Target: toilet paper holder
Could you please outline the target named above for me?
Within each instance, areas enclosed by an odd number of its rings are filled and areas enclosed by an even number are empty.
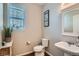
[[[29,45],[32,43],[29,41],[27,41],[26,44]]]

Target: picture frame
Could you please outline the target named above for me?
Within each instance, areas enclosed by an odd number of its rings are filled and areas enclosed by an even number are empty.
[[[46,10],[44,13],[44,27],[49,27],[49,10]]]

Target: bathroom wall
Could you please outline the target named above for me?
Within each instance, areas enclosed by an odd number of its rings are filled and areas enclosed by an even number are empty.
[[[48,46],[47,51],[53,55],[58,56],[62,56],[63,55],[63,51],[59,50],[57,47],[56,48],[54,44],[57,42],[62,41],[60,40],[65,41],[74,42],[75,38],[75,37],[66,36],[62,35],[62,22],[60,9],[61,5],[60,7],[61,4],[57,3],[49,3],[51,4],[46,4],[43,9],[43,13],[44,11],[49,9],[49,14],[50,12],[49,16],[50,20],[49,18],[49,23],[50,23],[49,27],[43,27],[44,34],[43,34],[45,38],[49,39],[49,48]]]
[[[19,4],[24,8],[25,12],[25,22],[24,29],[19,31],[19,30],[13,32],[12,38],[13,40],[13,48],[12,46],[13,50],[13,55],[19,55],[27,53],[33,51],[33,47],[37,45],[37,43],[38,45],[41,40],[42,34],[41,21],[41,7],[39,5],[31,4]],[[26,44],[26,42],[28,42],[29,40],[30,44],[31,45]]]

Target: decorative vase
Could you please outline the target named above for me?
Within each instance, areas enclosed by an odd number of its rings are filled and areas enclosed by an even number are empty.
[[[5,40],[5,42],[11,42],[11,37],[6,37]]]
[[[2,32],[0,30],[0,47],[2,47]]]

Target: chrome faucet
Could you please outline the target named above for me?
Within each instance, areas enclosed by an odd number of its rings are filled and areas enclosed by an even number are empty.
[[[79,48],[79,35],[76,40],[76,46],[78,46]]]
[[[78,38],[79,40],[79,35]]]

